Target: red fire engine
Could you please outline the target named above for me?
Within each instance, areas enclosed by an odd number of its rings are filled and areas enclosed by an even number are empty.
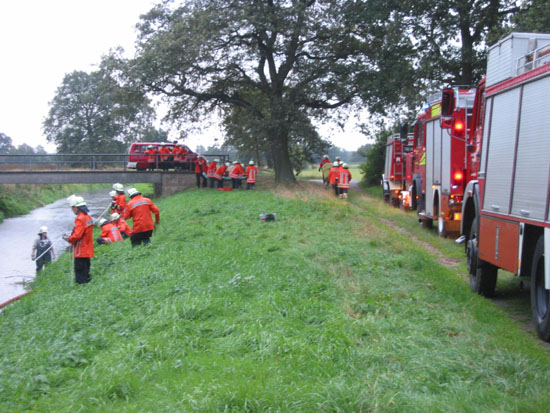
[[[457,88],[449,89],[453,93],[438,96],[430,99],[414,123],[413,151],[407,155],[405,172],[406,190],[402,192],[403,204],[418,212],[420,223],[430,228],[436,220],[439,236],[445,236],[450,233],[458,233],[460,229],[462,202],[467,171],[466,150],[466,131],[475,99],[475,89]],[[442,107],[446,108],[446,114],[442,116]]]
[[[402,131],[401,135],[392,135],[387,138],[384,171],[382,178],[383,196],[384,200],[394,206],[398,206],[401,204],[402,192],[405,187],[405,178],[404,174],[405,166],[405,155],[413,149],[409,144],[406,133]]]
[[[531,278],[531,304],[534,322],[541,338],[550,342],[550,34],[512,33],[489,49],[486,79],[478,86],[467,145],[469,182],[466,187],[462,210],[461,240],[465,240],[471,290],[483,295],[492,295],[496,285],[498,268],[504,269],[517,275]],[[446,90],[446,99],[453,99],[453,91]]]

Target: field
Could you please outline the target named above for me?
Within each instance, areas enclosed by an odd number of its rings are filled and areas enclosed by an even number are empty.
[[[303,411],[308,412],[359,411],[547,411],[550,400],[550,354],[533,333],[496,303],[472,294],[464,276],[462,247],[413,226],[414,217],[384,206],[380,200],[353,192],[347,204],[319,185],[301,182],[297,186],[226,192],[191,190],[156,201],[161,210],[161,223],[150,246],[131,249],[128,242],[98,247],[92,265],[92,283],[82,286],[71,286],[68,255],[47,269],[34,284],[34,292],[0,314],[0,411]],[[277,213],[277,222],[260,222],[258,215],[267,212]]]

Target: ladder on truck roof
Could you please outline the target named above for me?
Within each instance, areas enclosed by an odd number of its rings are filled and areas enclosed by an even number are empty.
[[[528,71],[541,66],[544,64],[550,63],[550,42],[528,53],[524,56],[518,58],[516,66],[516,74],[521,74]]]

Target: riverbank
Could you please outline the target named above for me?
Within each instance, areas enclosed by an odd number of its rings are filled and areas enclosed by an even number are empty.
[[[337,199],[319,185],[300,184],[289,189],[220,192],[188,190],[173,197],[155,200],[161,211],[161,224],[148,247],[131,248],[128,242],[99,247],[92,262],[92,283],[82,286],[71,285],[69,255],[47,268],[34,284],[35,293],[8,307],[0,316],[0,338],[1,342],[0,409],[4,411],[34,410],[39,411],[395,411],[544,411],[550,401],[550,359],[548,351],[491,302],[471,293],[467,282],[435,259],[407,236],[382,224],[368,198],[361,200],[364,210],[351,205],[360,195],[353,192],[349,204]],[[260,222],[258,215],[267,212],[277,213],[277,222]]]
[[[34,209],[45,205],[78,192],[88,192],[105,188],[109,188],[109,185],[103,184],[80,184],[44,185],[2,184],[0,187],[0,223],[6,218],[26,214]]]

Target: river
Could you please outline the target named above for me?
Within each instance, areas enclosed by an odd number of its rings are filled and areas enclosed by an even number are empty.
[[[65,197],[53,203],[37,209],[26,215],[5,219],[0,225],[0,304],[25,292],[25,283],[32,281],[35,276],[36,264],[31,259],[32,247],[40,227],[44,225],[48,227],[48,238],[53,242],[56,256],[65,251],[69,244],[62,239],[62,234],[72,232],[75,217]],[[97,218],[110,203],[109,188],[104,190],[87,193],[77,193],[85,198],[92,217]]]

